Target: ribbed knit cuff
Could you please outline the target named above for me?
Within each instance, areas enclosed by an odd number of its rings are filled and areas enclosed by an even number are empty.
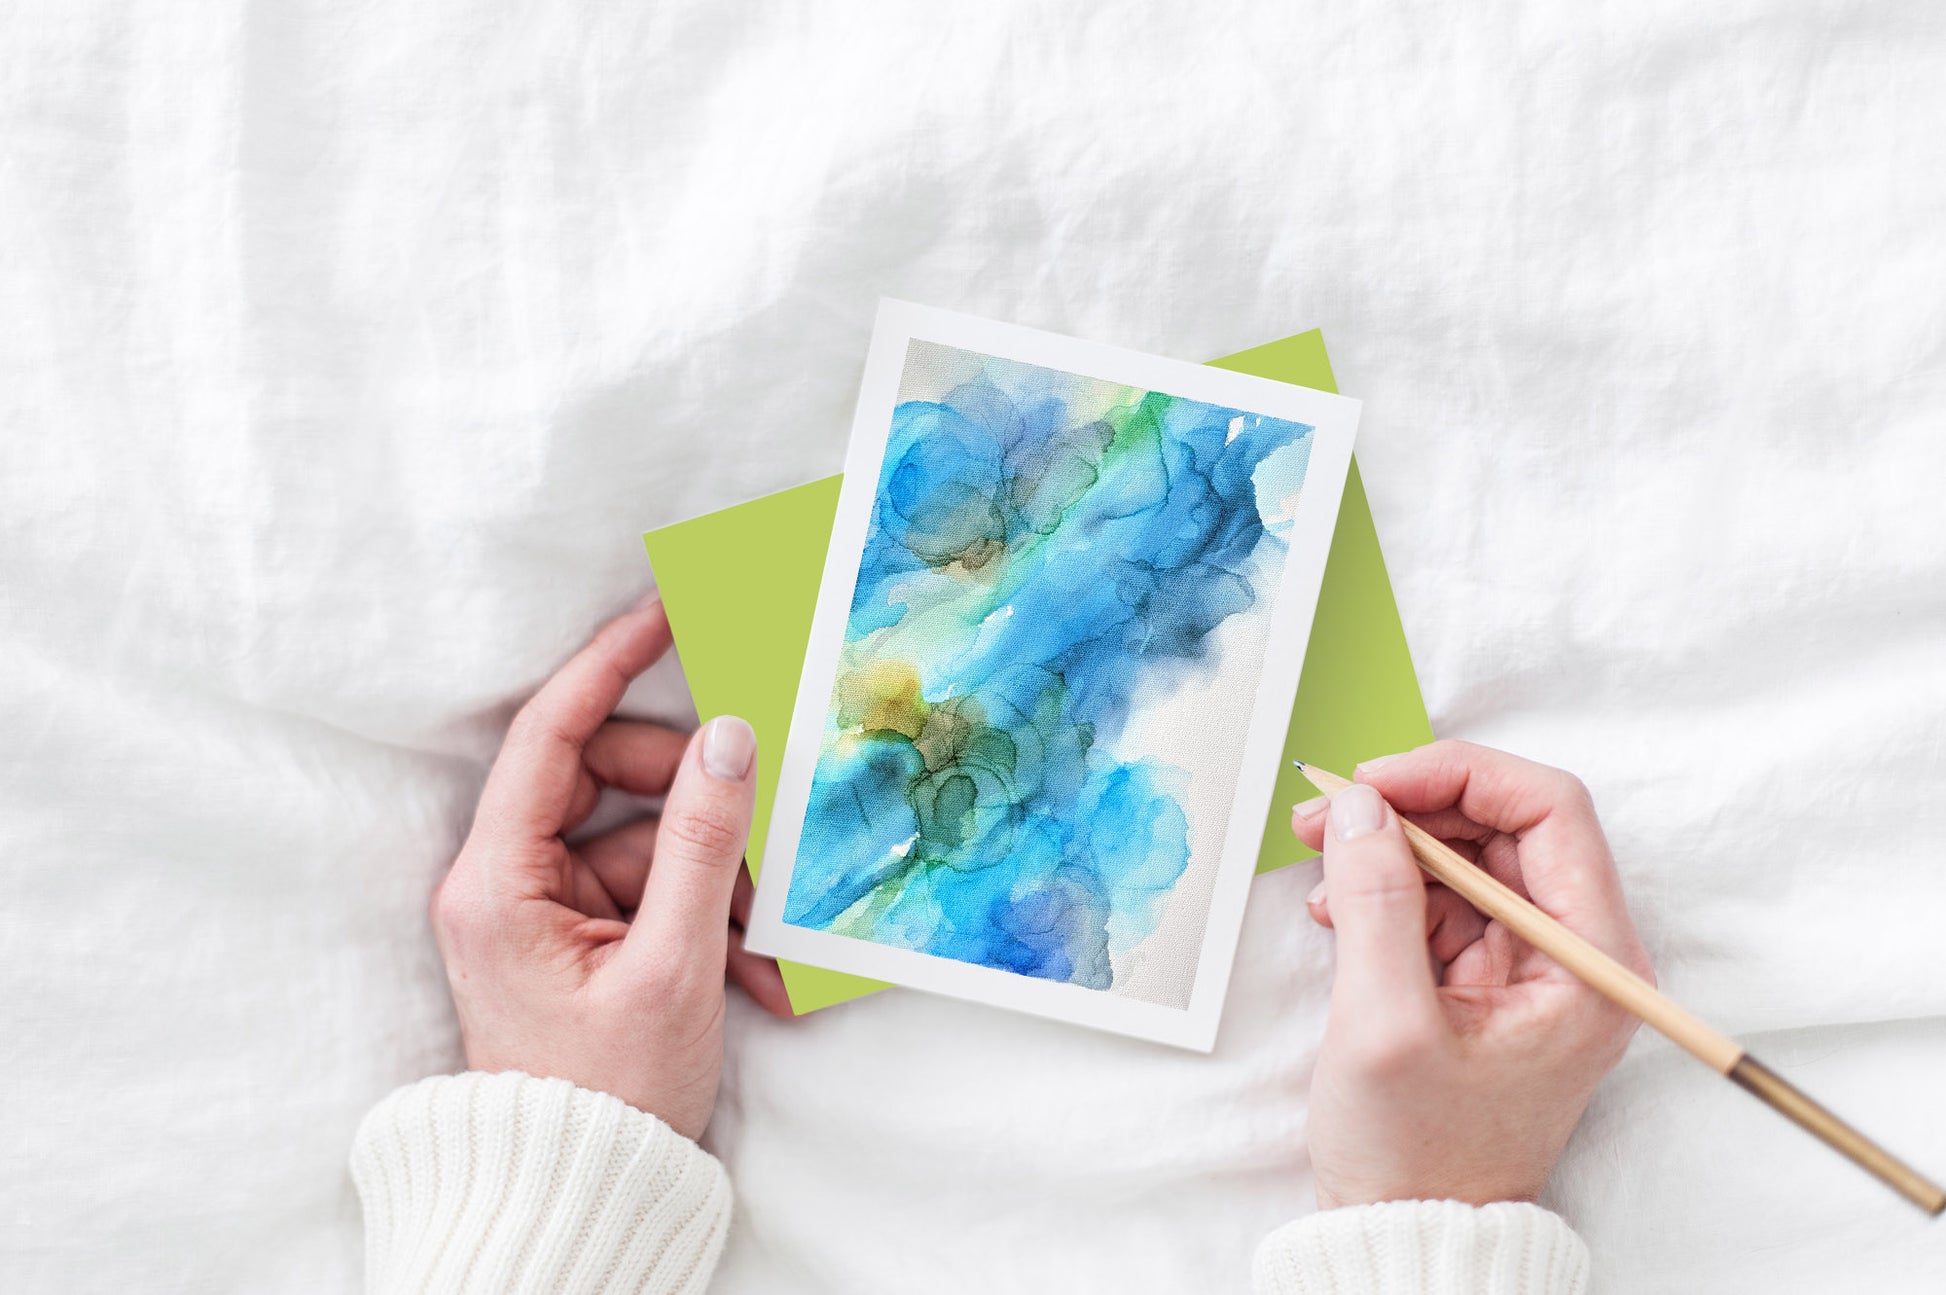
[[[651,1292],[663,1295],[703,1290],[720,1252],[731,1212],[730,1181],[716,1160],[662,1122],[609,1095],[517,1073],[470,1073],[426,1079],[391,1093],[365,1117],[354,1140],[350,1167],[365,1208],[367,1289],[372,1292]]]
[[[1560,1217],[1533,1204],[1506,1202],[1477,1207],[1454,1201],[1400,1201],[1323,1211],[1285,1226],[1264,1239],[1255,1257],[1254,1284],[1259,1295],[1373,1295],[1377,1292],[1410,1291],[1441,1295],[1580,1295],[1588,1288],[1589,1256],[1584,1244]]]

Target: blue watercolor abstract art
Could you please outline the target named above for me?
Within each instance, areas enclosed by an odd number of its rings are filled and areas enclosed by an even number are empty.
[[[1260,674],[1314,429],[1305,425],[915,339],[909,343],[782,917],[795,926],[1170,1005],[1186,1004],[1241,761],[1242,733]]]

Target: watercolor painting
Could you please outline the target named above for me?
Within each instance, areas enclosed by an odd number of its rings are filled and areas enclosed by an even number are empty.
[[[1278,597],[1313,446],[1314,426],[913,337],[907,344],[783,906],[785,924],[1180,1009],[1189,1003]]]

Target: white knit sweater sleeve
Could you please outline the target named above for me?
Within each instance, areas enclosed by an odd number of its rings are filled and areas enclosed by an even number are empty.
[[[350,1168],[365,1209],[367,1287],[370,1292],[547,1292],[551,1295],[607,1295],[612,1291],[670,1295],[703,1291],[720,1253],[731,1212],[730,1181],[717,1161],[667,1125],[612,1096],[517,1073],[433,1077],[393,1092],[367,1115],[355,1136]]]
[[[1506,1202],[1477,1207],[1454,1201],[1399,1201],[1324,1211],[1286,1225],[1266,1238],[1255,1255],[1254,1284],[1257,1295],[1391,1295],[1408,1292],[1430,1295],[1581,1295],[1588,1289],[1589,1255],[1583,1242],[1560,1217],[1533,1204]]]

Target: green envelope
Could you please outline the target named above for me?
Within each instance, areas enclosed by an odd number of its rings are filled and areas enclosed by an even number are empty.
[[[837,504],[841,476],[833,476],[645,533],[644,539],[697,710],[703,719],[730,712],[750,721],[758,737],[756,804],[747,858],[752,877],[757,875]],[[1313,856],[1288,829],[1289,807],[1316,793],[1290,763],[1300,758],[1343,773],[1361,760],[1423,744],[1432,736],[1355,459],[1350,467],[1257,865],[1259,873]],[[1320,331],[1314,330],[1213,361],[1214,366],[1332,392],[1337,390]],[[779,963],[794,1010],[801,1014],[888,987],[881,982],[791,962]]]

